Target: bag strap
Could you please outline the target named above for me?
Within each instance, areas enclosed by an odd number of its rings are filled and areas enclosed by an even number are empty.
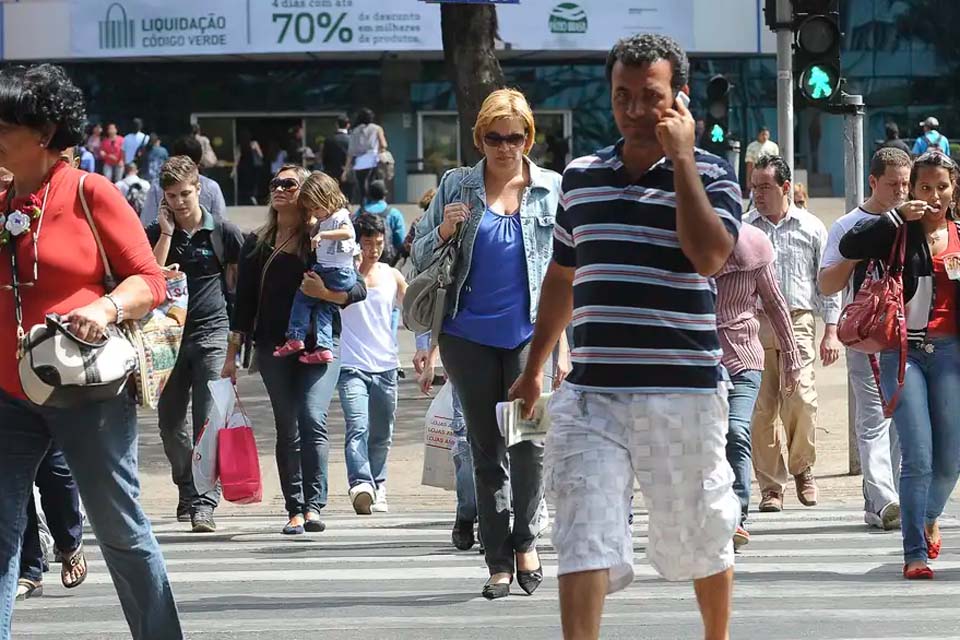
[[[433,317],[431,327],[430,349],[432,350],[438,346],[438,341],[446,311],[447,290],[453,280],[452,274],[460,258],[460,250],[467,226],[468,221],[464,221],[458,225],[457,231],[451,240],[453,248],[454,261],[450,268],[451,280],[446,282],[441,279],[438,287],[433,310]],[[460,203],[469,203],[468,197],[470,190],[462,184],[462,180],[470,170],[462,167],[461,176],[461,182]]]
[[[104,284],[105,288],[108,293],[117,287],[117,283],[111,268],[102,240],[95,222],[85,195],[84,185],[87,174],[80,176],[78,188],[79,197],[88,223],[98,248],[99,253],[103,262],[105,274],[104,279]]]
[[[886,419],[892,417],[899,400],[904,384],[908,345],[904,296],[903,292],[902,275],[905,258],[906,232],[906,224],[900,228],[891,252],[890,265],[886,276],[895,279],[899,286],[899,294],[897,314],[898,318],[899,342],[898,375],[897,374],[898,387],[889,402],[885,401],[880,381],[880,369],[876,354],[870,354],[869,359]],[[894,255],[899,262],[894,262]]]
[[[279,246],[275,248],[264,264],[261,274],[261,279],[258,292],[257,309],[254,317],[252,334],[256,332],[260,311],[262,304],[262,298],[265,285],[266,277],[267,272],[272,263],[282,251],[282,249],[296,236],[290,236]]]

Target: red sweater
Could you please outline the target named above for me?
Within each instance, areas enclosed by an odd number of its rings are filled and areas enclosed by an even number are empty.
[[[114,166],[119,165],[123,165],[125,158],[123,148],[123,138],[119,135],[113,138],[104,137],[101,139],[100,150],[101,157],[106,165]]]
[[[83,172],[61,162],[51,171],[49,192],[38,239],[38,279],[36,285],[22,289],[25,331],[42,322],[47,313],[64,314],[95,301],[105,293],[103,285],[104,266],[78,196],[79,179]],[[166,297],[166,284],[138,218],[116,187],[100,175],[88,174],[85,183],[85,194],[116,278],[120,282],[131,275],[141,275],[147,283],[153,296],[153,306],[158,306]],[[10,290],[0,289],[0,390],[17,398],[26,399],[19,381],[16,354],[16,320],[14,298]],[[16,245],[21,283],[33,281],[34,255],[32,237],[38,221],[33,221],[31,230],[7,245],[0,247],[0,287],[11,284],[11,247]],[[6,193],[0,193],[0,203],[6,204]],[[37,193],[42,199],[45,186]]]

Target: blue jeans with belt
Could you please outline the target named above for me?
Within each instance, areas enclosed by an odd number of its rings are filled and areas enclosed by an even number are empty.
[[[50,448],[38,467],[35,483],[40,490],[41,502],[46,520],[57,549],[62,553],[69,553],[79,548],[82,542],[82,519],[78,489],[67,465],[62,451],[54,445]],[[40,539],[39,524],[34,496],[31,490],[27,514],[27,525],[23,537],[20,565],[20,577],[37,582],[41,581],[45,563]]]
[[[730,377],[734,388],[728,393],[729,413],[726,452],[726,456],[735,476],[733,489],[740,501],[741,509],[741,526],[746,523],[749,506],[751,483],[751,419],[761,384],[762,372],[758,370],[745,370]]]
[[[932,524],[940,517],[960,475],[960,363],[960,341],[955,337],[929,338],[923,346],[911,345],[908,349],[904,384],[892,419],[899,436],[902,455],[900,482],[901,525],[903,538],[904,563],[928,560],[924,524]],[[897,390],[899,351],[884,351],[880,356],[882,388],[885,399],[889,399]]]
[[[340,372],[338,390],[346,424],[345,445],[345,459],[349,484],[351,488],[362,483],[368,483],[378,491],[382,489],[387,477],[387,458],[392,442],[397,404],[397,369],[375,373],[366,372],[350,367],[343,367]]]
[[[273,349],[258,345],[256,353],[259,369],[271,402],[277,434],[276,457],[281,487],[289,517],[308,512],[318,513],[327,503],[329,444],[327,422],[329,406],[340,375],[339,343],[336,337],[333,350],[337,358],[331,363],[310,365],[301,363],[295,358],[276,358],[272,356]]]
[[[0,640],[9,640],[13,607],[19,572],[22,535],[27,522],[27,507],[37,469],[54,440],[61,448],[77,484],[105,562],[114,581],[125,617],[134,640],[179,640],[183,638],[176,605],[161,552],[148,520],[139,503],[140,487],[137,471],[138,439],[136,407],[125,394],[109,401],[68,409],[44,408],[0,393],[0,484]]]

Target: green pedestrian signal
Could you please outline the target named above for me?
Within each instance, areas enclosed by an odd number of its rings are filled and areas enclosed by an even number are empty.
[[[711,142],[716,143],[723,143],[725,139],[725,133],[722,127],[718,124],[714,124],[711,130]]]
[[[810,74],[807,80],[808,85],[811,89],[811,96],[815,99],[832,96],[833,91],[828,73],[818,66],[813,66],[811,70]]]
[[[801,75],[801,90],[805,97],[814,102],[828,102],[833,98],[839,87],[839,75],[836,70],[827,65],[815,64],[806,68]]]

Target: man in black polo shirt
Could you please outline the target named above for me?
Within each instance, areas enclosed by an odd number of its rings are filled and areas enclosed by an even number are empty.
[[[542,287],[541,305],[526,369],[510,392],[531,409],[539,396],[544,363],[571,318],[574,328],[573,371],[551,401],[545,456],[545,485],[556,508],[553,541],[557,551],[562,623],[565,639],[598,638],[605,594],[624,588],[633,580],[633,546],[629,521],[634,479],[638,479],[649,513],[648,559],[666,580],[693,580],[708,640],[727,639],[733,579],[733,534],[739,520],[739,503],[732,490],[733,475],[725,455],[728,407],[715,312],[715,287],[711,276],[724,265],[737,240],[742,198],[733,169],[723,160],[694,147],[695,121],[677,94],[688,90],[689,63],[676,41],[661,35],[640,35],[619,41],[607,59],[614,117],[623,138],[616,144],[570,164],[564,173],[556,222],[553,259]]]
[[[199,203],[200,184],[197,165],[187,156],[174,156],[161,167],[159,182],[163,195],[157,221],[146,230],[159,265],[178,264],[187,277],[189,299],[187,316],[181,348],[173,372],[159,400],[158,420],[165,451],[172,468],[172,477],[179,490],[177,517],[182,522],[190,521],[194,532],[212,532],[216,530],[213,512],[220,498],[217,490],[199,496],[194,486],[192,474],[192,448],[207,416],[211,400],[206,382],[219,379],[226,352],[229,324],[225,291],[235,288],[236,270],[243,238],[238,228],[228,221],[216,218]],[[187,407],[192,398],[193,434],[186,428]]]

